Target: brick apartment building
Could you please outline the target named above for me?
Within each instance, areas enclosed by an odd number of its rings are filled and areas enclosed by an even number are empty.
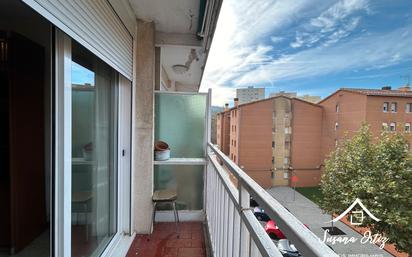
[[[356,89],[342,88],[316,104],[299,99],[285,96],[278,96],[240,105],[235,99],[234,107],[230,109],[226,106],[226,110],[217,115],[217,143],[225,154],[241,167],[264,188],[276,185],[291,185],[290,179],[293,174],[298,177],[297,186],[314,186],[319,183],[324,160],[346,134],[350,136],[357,131],[363,122],[370,123],[373,136],[378,136],[383,128],[391,131],[404,132],[408,141],[412,142],[411,130],[412,114],[412,92],[409,87],[404,87],[394,90],[387,87],[380,90],[376,89]]]

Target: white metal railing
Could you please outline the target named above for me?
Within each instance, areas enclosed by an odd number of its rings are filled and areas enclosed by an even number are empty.
[[[257,256],[270,257],[281,257],[282,255],[278,250],[259,222],[255,217],[253,211],[250,207],[250,195],[263,208],[270,218],[276,220],[277,225],[291,242],[295,245],[301,254],[306,257],[314,256],[331,257],[339,256],[323,243],[293,215],[225,155],[209,142],[208,161],[205,179],[206,216],[212,250],[214,257],[253,257]],[[237,181],[237,188],[232,181],[229,174],[233,175]],[[224,167],[218,162],[223,162]]]

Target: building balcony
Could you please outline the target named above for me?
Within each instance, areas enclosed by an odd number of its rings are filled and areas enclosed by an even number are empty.
[[[153,228],[152,233],[138,233],[129,251],[127,256],[207,256],[239,256],[282,256],[272,240],[265,231],[262,225],[256,218],[250,204],[250,199],[253,198],[277,224],[286,236],[304,256],[338,256],[304,225],[214,145],[208,142],[210,138],[210,93],[179,93],[155,92],[154,127],[154,141],[162,140],[169,144],[172,158],[165,161],[153,161],[153,190],[175,189],[178,195],[176,203],[179,214],[178,230],[175,230],[173,210],[169,205],[158,206],[153,227],[151,221],[143,226]],[[147,214],[151,212],[150,208],[139,212]],[[138,193],[133,198],[143,198]]]
[[[250,205],[250,197],[254,199],[277,224],[281,230],[296,247],[303,256],[325,256],[329,257],[338,256],[302,223],[244,172],[215,146],[208,143],[207,162],[203,179],[203,198],[202,220],[195,222],[180,222],[177,234],[175,224],[171,222],[166,223],[162,222],[154,224],[153,234],[136,236],[127,256],[258,256],[283,256],[265,231],[262,225],[256,218]]]

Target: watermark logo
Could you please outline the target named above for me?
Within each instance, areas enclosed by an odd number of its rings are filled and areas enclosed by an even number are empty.
[[[365,217],[364,213],[365,213],[372,219],[378,222],[381,220],[372,214],[363,204],[359,198],[355,198],[357,199],[341,214],[334,219],[326,223],[338,222],[336,221],[338,221],[344,217],[349,213],[350,213],[350,223],[353,225],[362,225]],[[357,205],[358,205],[363,209],[361,210],[352,211],[352,209]]]
[[[354,243],[358,241],[362,244],[368,244],[366,243],[374,244],[378,245],[382,250],[384,248],[386,243],[389,239],[380,234],[372,234],[372,232],[368,230],[363,233],[363,237],[359,238],[354,237],[338,236],[328,236],[329,231],[327,228],[324,233],[324,237],[321,241],[325,243],[329,243],[333,245],[337,243],[347,244]],[[330,221],[326,222],[327,223],[337,222],[347,215],[349,214],[350,223],[353,225],[362,225],[365,217],[365,213],[372,219],[378,222],[381,220],[372,214],[363,204],[358,197],[345,211],[334,219]],[[361,206],[361,210],[352,210],[357,205]]]

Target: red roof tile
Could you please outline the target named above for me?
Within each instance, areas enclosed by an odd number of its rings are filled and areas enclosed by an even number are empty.
[[[352,88],[341,88],[341,90],[352,92],[359,93],[370,96],[389,96],[408,97],[412,97],[412,91],[391,90],[373,89]]]

